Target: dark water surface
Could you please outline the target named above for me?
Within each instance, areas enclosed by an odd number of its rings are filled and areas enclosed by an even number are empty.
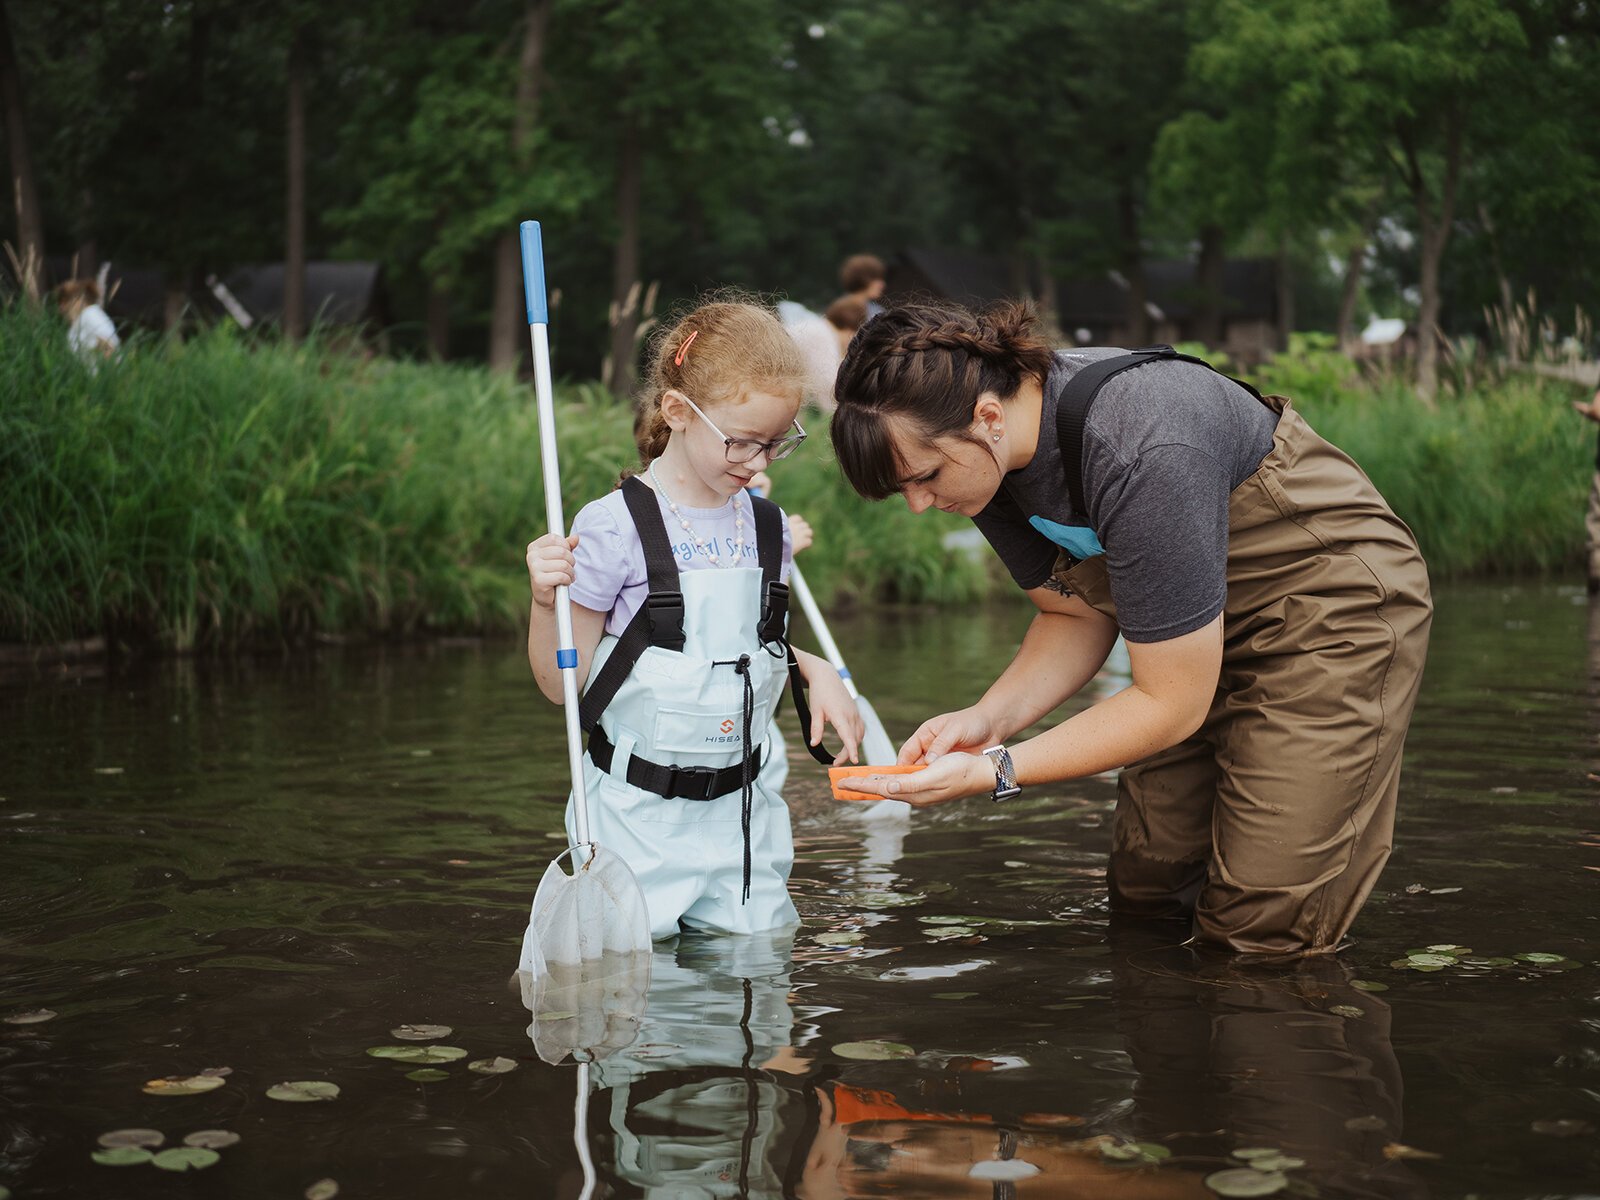
[[[589,1140],[605,1196],[1209,1197],[1204,1181],[1242,1147],[1282,1151],[1289,1195],[1546,1197],[1600,1194],[1600,852],[1597,662],[1584,597],[1571,587],[1474,585],[1443,588],[1423,700],[1409,742],[1395,855],[1339,962],[1254,970],[1192,956],[1173,927],[1109,928],[1102,887],[1114,785],[1108,778],[1037,790],[1009,808],[971,801],[916,816],[903,837],[833,806],[820,771],[797,760],[790,785],[799,852],[793,889],[805,926],[782,939],[687,938],[656,953],[648,1010],[634,1043],[589,1069]],[[533,888],[558,849],[565,776],[560,715],[538,698],[517,645],[498,643],[322,653],[228,664],[163,663],[126,676],[13,679],[0,685],[0,1016],[54,1009],[48,1022],[0,1025],[0,1184],[22,1197],[300,1197],[315,1180],[337,1179],[342,1197],[575,1197],[581,1182],[572,1124],[579,1069],[538,1061],[520,995],[509,983]],[[869,614],[835,631],[893,734],[975,697],[1013,650],[1027,612],[1004,607],[962,614]],[[99,1134],[131,1126],[162,1130],[170,1147],[196,1129],[230,1129],[243,1139],[197,1176],[91,1162]],[[443,1080],[407,1079],[420,1065],[368,1057],[402,1023],[442,1023],[467,1057],[438,1064]],[[146,1081],[228,1067],[223,1086],[197,1095],[145,1095]],[[333,1102],[281,1103],[264,1092],[292,1080],[329,1080],[342,1090]],[[1389,965],[1431,944],[1471,947],[1432,973]],[[1040,1172],[1010,1184],[985,1177],[1008,1154]],[[885,1062],[848,1057],[850,1042],[906,1046]],[[518,1064],[506,1074],[476,1074],[466,1063],[501,1056]],[[1530,951],[1572,960],[1548,967],[1511,958]]]

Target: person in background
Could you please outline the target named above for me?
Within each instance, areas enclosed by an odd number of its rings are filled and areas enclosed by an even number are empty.
[[[857,254],[846,259],[840,269],[840,282],[845,294],[860,298],[866,306],[866,319],[870,320],[885,311],[880,301],[886,287],[886,268],[881,259],[869,254]]]
[[[835,299],[824,312],[824,316],[837,336],[841,360],[853,336],[868,321],[870,305],[862,296],[848,294]]]
[[[100,304],[100,286],[92,279],[73,279],[62,284],[56,289],[58,310],[69,323],[68,342],[74,352],[92,364],[102,358],[109,358],[117,352],[121,344],[112,321]]]
[[[1600,440],[1597,440],[1596,468],[1592,481],[1587,504],[1585,524],[1587,589],[1591,597],[1600,592]],[[1588,401],[1573,401],[1573,408],[1592,423],[1600,424],[1600,387]]]

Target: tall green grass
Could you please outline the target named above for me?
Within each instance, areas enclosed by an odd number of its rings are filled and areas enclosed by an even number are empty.
[[[529,387],[479,369],[353,358],[314,343],[297,349],[246,339],[223,326],[192,339],[136,341],[119,359],[91,372],[67,351],[63,327],[47,315],[12,307],[0,320],[0,641],[47,642],[94,634],[181,650],[340,632],[482,631],[515,629],[525,617],[528,590],[522,550],[545,526],[534,399]],[[973,598],[984,587],[983,568],[943,549],[941,534],[961,523],[912,518],[902,505],[862,506],[831,469],[824,426],[796,458],[776,470],[779,502],[812,518],[819,543],[803,560],[818,592],[945,602]],[[634,458],[630,410],[594,386],[559,388],[559,432],[566,514],[607,491]]]

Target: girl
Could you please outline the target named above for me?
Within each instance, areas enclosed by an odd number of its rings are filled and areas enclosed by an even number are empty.
[[[1353,461],[1315,434],[1286,399],[1261,395],[1168,348],[1052,354],[1025,308],[1010,304],[983,315],[918,305],[892,309],[857,333],[839,372],[832,436],[842,471],[870,500],[901,492],[915,513],[934,507],[971,517],[1039,609],[1012,663],[974,706],[928,720],[901,751],[901,762],[931,764],[916,774],[857,781],[851,787],[924,806],[984,792],[1001,801],[1036,783],[1079,778],[1122,767],[1107,883],[1114,912],[1189,919],[1198,938],[1239,951],[1292,955],[1336,950],[1389,855],[1403,744],[1420,681],[1431,618],[1428,577],[1413,537]],[[1096,674],[1119,630],[1128,644],[1132,685],[1013,748],[1001,744],[1050,713]]]
[[[593,838],[625,859],[644,891],[654,938],[669,937],[683,925],[744,934],[778,928],[798,920],[785,886],[794,858],[788,812],[782,798],[761,783],[767,729],[785,682],[787,571],[792,556],[785,518],[776,505],[744,493],[757,471],[795,451],[806,436],[796,418],[805,384],[806,366],[777,318],[750,303],[705,303],[658,337],[639,417],[643,472],[580,511],[567,538],[549,532],[526,549],[532,590],[528,658],[543,694],[561,703],[554,600],[556,586],[569,585],[580,671],[587,678],[582,717],[590,738],[585,763]],[[845,744],[836,762],[854,758],[863,723],[841,680],[824,659],[790,650],[789,669],[811,686],[810,743],[819,745],[824,723],[832,724]]]

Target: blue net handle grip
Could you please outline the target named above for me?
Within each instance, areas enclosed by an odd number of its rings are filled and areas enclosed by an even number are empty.
[[[579,663],[577,650],[573,648],[557,649],[556,657],[557,664],[559,669],[576,669]]]
[[[548,313],[541,228],[539,222],[530,220],[521,222],[519,229],[527,316],[529,325],[548,324]]]

